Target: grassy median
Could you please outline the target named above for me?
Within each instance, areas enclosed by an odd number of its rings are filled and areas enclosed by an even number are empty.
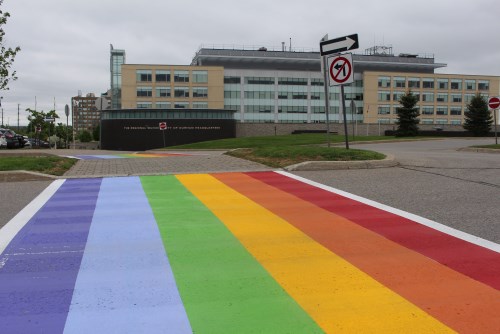
[[[67,158],[55,156],[13,156],[2,157],[0,154],[0,171],[24,170],[59,176],[63,175],[68,170],[76,163],[77,159]]]

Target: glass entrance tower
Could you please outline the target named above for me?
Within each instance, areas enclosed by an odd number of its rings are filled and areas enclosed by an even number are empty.
[[[121,82],[122,76],[121,65],[125,63],[125,50],[114,49],[112,45],[110,45],[110,75],[111,97],[111,109],[121,109]]]

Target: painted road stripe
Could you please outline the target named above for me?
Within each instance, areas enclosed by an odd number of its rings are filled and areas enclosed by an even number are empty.
[[[0,270],[0,320],[2,333],[62,333],[87,238],[101,182],[100,178],[89,180],[66,180],[46,203],[19,232],[7,247],[2,255],[4,265]]]
[[[65,333],[191,333],[191,329],[176,286],[154,217],[138,177],[108,178],[103,180],[82,262],[65,328]]]
[[[429,333],[436,332],[442,333],[451,332],[449,328],[400,296],[396,294],[338,256],[317,243],[313,240],[285,221],[209,175],[178,175],[178,179],[216,215],[275,279],[309,314],[326,332],[332,333],[341,331],[348,332],[404,332],[411,328],[413,332]]]
[[[156,218],[192,328],[197,333],[316,333],[321,331],[310,317],[283,290],[216,217],[201,203],[173,176],[149,176],[140,178]]]
[[[35,214],[61,186],[64,182],[64,180],[55,180],[23,209],[15,216],[3,227],[0,230],[0,254],[2,254],[7,246],[15,236],[28,222]],[[2,266],[2,260],[0,260],[0,270]]]
[[[459,272],[494,288],[500,291],[500,256],[498,252],[500,245],[467,234],[450,228],[445,228],[440,224],[412,214],[326,186],[296,176],[283,174],[298,181],[294,183],[285,178],[278,177],[273,173],[254,174],[259,179],[284,191],[311,202],[325,209],[340,215],[401,245],[419,252],[430,258]],[[311,192],[303,190],[307,188],[304,183],[314,187],[317,191]],[[361,218],[358,212],[367,212]],[[352,198],[357,202],[349,203]],[[405,234],[399,231],[406,230]]]
[[[494,289],[440,264],[420,254],[399,245],[342,217],[264,183],[251,176],[258,176],[257,173],[242,174],[236,173],[213,174],[219,180],[284,219],[333,252],[342,257],[392,290],[396,292],[433,316],[459,332],[471,332],[490,333],[500,328],[500,292]],[[304,189],[313,192],[317,189]],[[360,216],[364,213],[358,212]]]

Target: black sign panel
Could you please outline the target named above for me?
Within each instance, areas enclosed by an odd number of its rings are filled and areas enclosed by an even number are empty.
[[[356,33],[351,35],[342,37],[326,41],[320,42],[320,50],[321,56],[338,53],[356,49],[360,48],[359,47],[358,36]]]
[[[236,121],[225,119],[168,119],[166,129],[161,131],[158,124],[164,121],[164,119],[110,119],[101,121],[101,145],[102,149],[113,150],[134,151],[161,148],[165,146],[172,146],[210,140],[229,138],[234,138],[236,134]]]

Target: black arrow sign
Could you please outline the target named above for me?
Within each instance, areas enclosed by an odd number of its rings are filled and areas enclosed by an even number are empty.
[[[356,33],[351,35],[342,37],[326,41],[320,42],[320,50],[321,56],[338,53],[355,49],[359,48],[358,37]]]

